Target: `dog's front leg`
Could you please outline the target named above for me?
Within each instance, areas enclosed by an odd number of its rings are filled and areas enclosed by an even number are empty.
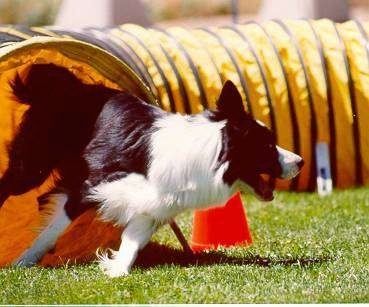
[[[149,241],[154,232],[156,231],[158,224],[156,220],[149,216],[143,215],[137,215],[129,221],[122,234],[120,247],[118,251],[113,251],[110,259],[108,255],[99,255],[99,264],[103,271],[110,277],[116,277],[128,275],[131,268],[137,256],[138,251],[144,247]]]

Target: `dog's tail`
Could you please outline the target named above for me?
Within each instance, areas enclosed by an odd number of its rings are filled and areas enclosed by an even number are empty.
[[[60,165],[65,159],[79,154],[87,144],[91,136],[96,119],[104,104],[108,100],[119,91],[99,85],[89,85],[85,84],[66,68],[50,64],[33,64],[24,78],[17,74],[10,84],[13,94],[19,102],[29,105],[29,109],[25,112],[16,134],[8,148],[9,163],[8,168],[0,180],[0,207],[9,195],[17,195],[22,194],[33,188],[38,186],[50,175],[51,171]]]
[[[20,102],[31,105],[42,104],[47,101],[53,103],[50,99],[66,96],[65,89],[67,89],[71,92],[77,90],[81,83],[75,76],[66,69],[52,64],[36,64],[31,66],[29,71],[23,81],[18,73],[10,83],[14,95]]]
[[[40,105],[44,108],[48,106],[55,108],[55,103],[62,103],[65,107],[70,107],[69,103],[77,104],[79,101],[66,101],[66,99],[78,99],[82,100],[88,98],[93,100],[106,100],[119,91],[99,85],[89,85],[85,84],[66,68],[52,64],[33,64],[23,80],[18,73],[10,83],[11,88],[14,95],[20,102],[34,106]]]

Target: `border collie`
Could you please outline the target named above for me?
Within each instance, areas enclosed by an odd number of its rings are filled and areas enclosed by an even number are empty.
[[[85,85],[67,69],[51,64],[36,64],[31,66],[27,76],[24,80],[18,75],[10,84],[17,100],[29,106],[16,135],[9,147],[9,164],[0,181],[0,205],[11,195],[19,195],[41,184],[55,169],[60,179],[53,190],[39,198],[40,208],[49,212],[48,222],[32,246],[16,260],[15,264],[28,266],[36,263],[54,244],[58,237],[75,218],[90,206],[96,206],[101,218],[124,227],[119,250],[113,252],[110,257],[105,254],[99,255],[100,266],[106,274],[112,277],[128,274],[139,250],[146,245],[157,228],[185,210],[210,207],[224,203],[237,190],[251,191],[263,201],[273,200],[274,178],[289,179],[297,175],[303,164],[302,157],[276,146],[273,134],[263,125],[251,117],[244,109],[241,96],[233,83],[228,80],[224,85],[217,102],[217,109],[194,115],[184,115],[169,113],[126,92],[122,92],[97,85]]]

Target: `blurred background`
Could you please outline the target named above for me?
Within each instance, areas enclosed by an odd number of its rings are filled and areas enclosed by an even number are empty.
[[[145,26],[154,24],[166,26],[171,25],[189,26],[216,25],[228,23],[232,21],[245,22],[249,20],[261,21],[273,18],[318,18],[327,17],[337,21],[343,21],[350,18],[365,21],[369,20],[369,0],[240,0],[236,1],[227,0],[100,0],[0,0],[0,24],[49,25],[53,24],[70,27],[95,26],[106,26],[128,22],[138,23]]]

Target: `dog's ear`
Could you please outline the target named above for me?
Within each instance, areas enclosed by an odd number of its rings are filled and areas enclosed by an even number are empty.
[[[232,81],[228,80],[224,84],[221,92],[217,102],[217,109],[219,113],[228,119],[241,119],[249,116],[243,107],[242,98],[236,86]]]

